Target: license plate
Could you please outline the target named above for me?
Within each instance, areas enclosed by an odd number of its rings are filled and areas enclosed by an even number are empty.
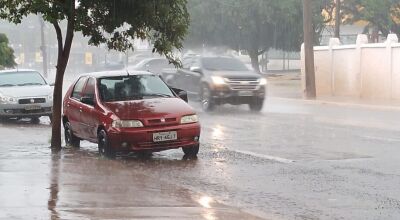
[[[40,110],[41,108],[41,106],[31,105],[33,106],[27,106],[26,105],[25,110],[29,110],[27,111],[32,110]]]
[[[175,131],[171,131],[169,132],[165,132],[153,133],[153,142],[163,142],[168,141],[177,140],[177,132]]]
[[[240,96],[253,96],[253,92],[251,91],[239,91],[238,94]]]

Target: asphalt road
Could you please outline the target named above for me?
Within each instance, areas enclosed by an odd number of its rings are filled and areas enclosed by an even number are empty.
[[[47,119],[43,118],[38,126],[27,121],[0,123],[0,219],[210,219],[400,219],[400,171],[399,167],[400,139],[400,112],[391,110],[379,110],[372,108],[351,107],[344,105],[322,105],[293,100],[270,98],[261,113],[250,113],[245,106],[224,106],[211,113],[198,112],[202,125],[201,150],[197,160],[185,160],[180,149],[153,154],[151,158],[126,157],[108,160],[98,156],[96,145],[84,142],[80,149],[64,148],[60,153],[51,153],[49,148],[50,130]],[[199,108],[198,103],[192,103],[195,108]]]

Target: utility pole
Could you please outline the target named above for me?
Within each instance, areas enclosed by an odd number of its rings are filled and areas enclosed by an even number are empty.
[[[341,0],[336,0],[335,15],[335,38],[339,38],[340,40],[340,33],[341,17],[341,12],[340,14],[341,8]]]
[[[305,97],[308,99],[315,99],[316,97],[315,76],[314,61],[313,38],[314,33],[312,21],[312,10],[311,5],[312,7],[311,0],[303,0],[303,21],[304,41],[304,45],[305,67]]]
[[[44,32],[45,25],[44,20],[42,16],[39,16],[39,20],[41,32],[41,44],[40,48],[42,53],[43,60],[42,65],[43,63],[43,73],[46,78],[48,77],[48,71],[47,54],[46,42],[45,35],[45,30]]]

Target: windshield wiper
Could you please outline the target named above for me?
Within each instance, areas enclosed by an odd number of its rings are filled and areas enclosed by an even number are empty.
[[[0,87],[10,87],[15,86],[17,85],[11,84],[1,84]]]
[[[24,83],[22,84],[18,84],[18,86],[22,86],[35,85],[44,85],[41,83]]]
[[[143,96],[152,96],[155,97],[153,96],[158,97],[164,97],[168,98],[173,97],[171,95],[160,93],[146,93],[148,94],[143,94]]]

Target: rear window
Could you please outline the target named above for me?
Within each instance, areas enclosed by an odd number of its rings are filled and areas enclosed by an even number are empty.
[[[46,85],[46,83],[42,76],[37,72],[33,71],[24,71],[22,72],[10,72],[0,73],[0,87],[24,86],[41,85]]]

